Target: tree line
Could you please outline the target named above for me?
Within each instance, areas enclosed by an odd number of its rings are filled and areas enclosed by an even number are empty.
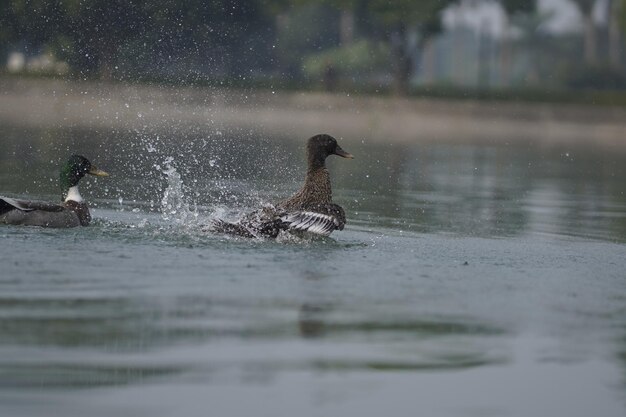
[[[298,77],[297,59],[302,59],[303,47],[314,51],[351,42],[356,36],[383,44],[389,55],[385,61],[396,92],[406,93],[415,64],[415,57],[428,41],[442,31],[441,17],[443,9],[461,0],[249,0],[244,2],[231,0],[6,0],[0,3],[0,53],[14,47],[31,54],[46,49],[68,63],[74,73],[87,77],[113,78],[153,73],[177,75],[184,74],[208,74],[220,77],[253,77],[259,73],[275,73],[284,77]],[[323,4],[326,12],[318,15],[312,33],[302,34],[299,27],[287,29],[290,13],[313,4]],[[591,63],[595,58],[595,37],[588,23],[595,0],[574,0],[585,17],[585,58]],[[536,2],[532,0],[499,0],[507,14],[511,17],[536,13]],[[611,0],[619,21],[624,21],[626,0]],[[304,40],[299,43],[283,35],[285,31]]]

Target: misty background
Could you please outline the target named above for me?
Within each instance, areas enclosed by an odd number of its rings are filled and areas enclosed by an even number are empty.
[[[532,98],[546,98],[571,99],[579,91],[626,91],[625,58],[622,49],[626,18],[626,0],[438,0],[414,1],[358,0],[316,1],[298,0],[208,1],[44,0],[11,0],[0,3],[0,63],[5,73],[129,81],[149,81],[277,88],[294,88],[432,95],[445,94],[456,96],[475,95],[480,92],[523,93]],[[626,101],[621,95],[611,95],[608,101],[614,103]]]

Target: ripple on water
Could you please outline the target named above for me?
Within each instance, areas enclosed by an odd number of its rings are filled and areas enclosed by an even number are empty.
[[[206,403],[228,402],[221,410],[248,403],[252,392],[262,392],[261,406],[270,398],[296,399],[292,410],[306,414],[325,394],[330,415],[365,404],[358,415],[381,414],[417,400],[443,415],[476,414],[542,415],[533,407],[539,403],[557,411],[569,407],[562,415],[623,415],[623,371],[626,367],[623,303],[624,248],[623,201],[613,197],[624,181],[600,181],[564,168],[563,179],[556,179],[549,173],[527,169],[527,156],[505,150],[496,158],[473,159],[467,149],[431,153],[420,148],[394,158],[380,148],[380,165],[363,158],[350,165],[331,166],[338,183],[336,198],[348,212],[348,227],[330,238],[310,239],[289,236],[276,240],[241,239],[207,233],[202,227],[213,219],[233,220],[264,202],[289,193],[298,183],[265,175],[276,167],[256,171],[265,161],[238,141],[242,155],[253,162],[225,170],[229,155],[204,155],[215,164],[197,164],[198,174],[168,155],[192,154],[168,150],[165,135],[143,140],[141,157],[120,156],[129,178],[112,177],[107,193],[96,194],[102,182],[94,184],[94,224],[89,228],[66,230],[0,227],[4,250],[0,252],[0,402],[25,407],[21,415],[46,415],[51,405],[67,404],[63,416],[88,415],[98,400],[106,415],[125,415],[123,407],[150,392],[154,394],[131,411],[138,416],[159,414],[145,404],[206,414]],[[336,400],[346,390],[354,401]],[[261,407],[230,415],[251,415]],[[195,392],[198,397],[178,397],[183,392]],[[511,391],[520,402],[511,404]],[[195,169],[197,159],[186,162]],[[81,412],[73,408],[83,400]]]

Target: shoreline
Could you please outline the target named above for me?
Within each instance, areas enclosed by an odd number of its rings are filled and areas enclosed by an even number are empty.
[[[538,142],[546,145],[587,144],[591,141],[600,146],[626,150],[626,108],[572,104],[508,102],[365,96],[335,93],[224,89],[207,87],[183,87],[97,82],[30,79],[0,79],[0,122],[14,125],[36,127],[59,127],[70,126],[87,128],[136,129],[166,128],[187,129],[249,130],[271,135],[305,137],[324,131],[339,137],[380,142],[422,142],[510,144],[514,142]]]

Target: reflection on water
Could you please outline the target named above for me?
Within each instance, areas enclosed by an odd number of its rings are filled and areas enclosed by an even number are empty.
[[[60,415],[158,415],[163,406],[176,415],[206,415],[207,403],[220,415],[251,415],[261,409],[275,415],[378,415],[381,408],[403,410],[400,415],[413,415],[417,393],[424,393],[419,401],[427,415],[539,415],[550,409],[557,415],[587,415],[591,402],[597,415],[623,416],[626,360],[624,337],[624,243],[626,239],[626,155],[593,148],[546,148],[533,141],[523,144],[364,143],[356,139],[339,140],[356,160],[330,159],[335,199],[347,209],[348,228],[329,239],[250,241],[206,234],[201,226],[215,216],[229,218],[295,191],[303,174],[302,141],[258,136],[249,132],[183,131],[101,131],[66,128],[33,130],[7,127],[0,135],[0,193],[48,200],[59,198],[57,166],[72,152],[82,153],[113,175],[105,180],[85,178],[80,189],[92,206],[95,219],[90,228],[66,230],[0,227],[4,249],[0,254],[0,403],[14,416],[46,415],[51,401]],[[269,407],[264,398],[289,398]]]
[[[165,306],[145,300],[53,299],[19,300],[12,297],[0,300],[3,357],[0,361],[0,387],[49,388],[100,386],[136,383],[173,374],[226,372],[233,367],[232,358],[218,358],[207,362],[203,355],[174,358],[157,352],[181,346],[208,345],[217,341],[243,340],[261,344],[266,340],[285,345],[296,336],[292,321],[257,318],[267,314],[267,308],[260,305],[211,300],[199,297],[183,296]],[[333,342],[338,346],[321,355],[317,352],[301,353],[295,358],[266,358],[253,355],[242,359],[245,366],[272,367],[272,372],[308,368],[322,370],[385,370],[408,371],[435,369],[460,369],[498,363],[506,360],[502,352],[493,352],[505,330],[463,318],[454,321],[450,318],[423,317],[418,320],[378,320],[360,321],[322,316],[325,307],[314,307],[305,304],[301,307],[298,322],[299,333],[306,338],[317,338],[326,343]],[[356,348],[355,343],[369,345],[370,349]],[[27,346],[27,350],[14,350],[13,346]]]

